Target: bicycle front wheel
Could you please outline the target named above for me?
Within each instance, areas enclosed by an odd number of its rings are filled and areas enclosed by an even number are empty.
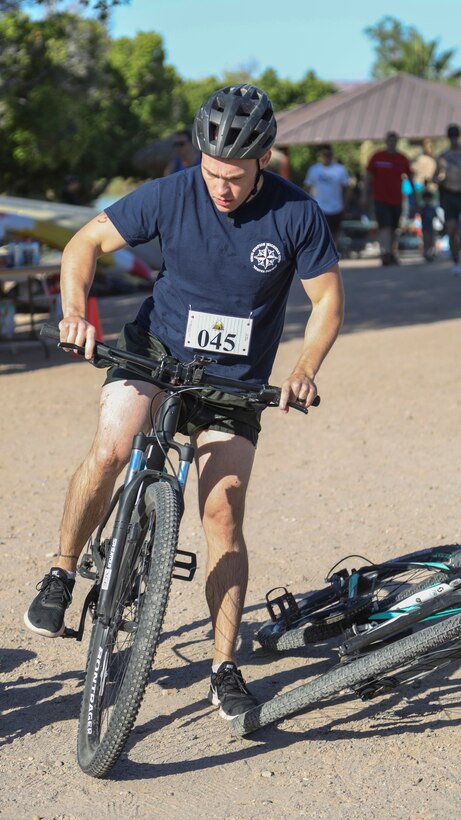
[[[77,751],[79,765],[84,772],[94,777],[102,777],[108,773],[118,759],[136,719],[147,683],[153,659],[159,640],[169,595],[178,539],[181,508],[179,493],[168,482],[162,481],[148,486],[144,496],[145,512],[135,507],[130,524],[125,551],[118,578],[116,598],[109,624],[105,625],[98,619],[94,621],[90,642],[86,675],[79,725]]]

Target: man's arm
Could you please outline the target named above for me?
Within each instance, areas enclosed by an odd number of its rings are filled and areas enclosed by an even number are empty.
[[[446,175],[446,162],[443,156],[439,156],[436,160],[436,167],[431,181],[439,185],[443,183]]]
[[[313,166],[308,169],[303,182],[303,188],[309,195],[314,196],[315,192],[315,187],[314,172]]]
[[[343,211],[347,213],[349,206],[351,200],[352,192],[350,183],[342,186],[342,197]]]
[[[95,273],[97,259],[102,255],[126,247],[126,243],[105,213],[102,212],[78,231],[64,248],[61,266],[61,291],[63,318],[59,324],[61,342],[74,343],[85,347],[85,357],[89,359],[93,353],[96,329],[86,320],[87,299]]]
[[[302,282],[305,291],[312,304],[312,310],[305,329],[302,352],[292,372],[282,385],[280,408],[283,412],[288,412],[287,402],[298,400],[307,407],[312,404],[317,392],[315,377],[324,359],[337,337],[343,321],[344,313],[344,294],[339,265],[334,265],[331,269],[316,277]]]

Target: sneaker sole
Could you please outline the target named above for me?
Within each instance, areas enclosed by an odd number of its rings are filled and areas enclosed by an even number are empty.
[[[232,721],[237,717],[242,717],[240,716],[246,713],[246,712],[239,713],[238,715],[230,715],[226,714],[222,708],[221,703],[216,693],[210,690],[208,696],[208,700],[212,705],[216,707],[220,707],[218,711],[219,716],[228,721]],[[249,709],[245,711],[250,711]]]
[[[50,638],[54,638],[61,637],[65,630],[65,625],[63,624],[60,630],[54,633],[48,630],[42,629],[32,624],[28,617],[27,611],[24,615],[24,622],[27,628],[33,632],[42,636]]]
[[[210,703],[214,706],[220,706],[220,701],[217,695],[217,693],[210,688],[209,691],[207,698]]]

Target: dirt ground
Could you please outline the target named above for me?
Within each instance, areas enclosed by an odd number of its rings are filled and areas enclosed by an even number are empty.
[[[195,474],[190,476],[181,539],[182,548],[198,550],[199,570],[192,584],[174,581],[164,634],[138,720],[122,758],[104,782],[83,775],[76,764],[76,734],[88,634],[82,643],[38,638],[26,630],[21,619],[45,570],[52,564],[65,487],[93,435],[101,373],[52,349],[47,360],[42,348],[18,344],[15,351],[2,350],[1,385],[0,528],[1,610],[0,686],[2,711],[0,816],[17,820],[37,818],[210,818],[217,819],[289,818],[443,820],[459,816],[459,741],[461,680],[455,668],[426,680],[421,687],[365,704],[347,695],[241,740],[234,738],[206,700],[211,636],[203,592],[204,548],[197,512]],[[254,633],[265,616],[265,591],[282,583],[297,595],[322,582],[332,564],[351,552],[377,560],[417,548],[461,542],[459,491],[461,388],[460,370],[461,278],[453,277],[446,259],[427,265],[410,256],[401,268],[381,268],[376,261],[346,261],[343,265],[347,298],[345,328],[317,378],[322,404],[306,416],[267,410],[249,494],[246,526],[251,575],[241,637],[239,664],[256,694],[265,700],[298,684],[331,663],[334,655],[324,646],[281,657],[271,656],[255,646]],[[278,384],[296,360],[307,307],[298,285],[293,286],[285,333],[271,381]],[[142,296],[102,299],[99,304],[107,341]],[[87,583],[80,579],[67,624],[75,626]]]

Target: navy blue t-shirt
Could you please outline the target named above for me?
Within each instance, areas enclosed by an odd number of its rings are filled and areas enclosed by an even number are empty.
[[[317,203],[301,189],[275,174],[263,171],[263,187],[254,198],[229,215],[218,211],[208,193],[199,166],[159,179],[150,181],[106,209],[108,217],[130,247],[144,243],[157,236],[160,240],[164,263],[153,288],[153,294],[142,305],[137,318],[140,323],[149,328],[175,357],[182,361],[191,360],[200,347],[192,349],[184,345],[189,311],[249,319],[253,319],[248,355],[230,355],[221,348],[206,352],[218,361],[207,370],[230,377],[258,382],[268,380],[282,332],[288,295],[295,270],[301,279],[314,278],[329,269],[339,260],[325,219]],[[219,319],[214,328],[222,324]]]

